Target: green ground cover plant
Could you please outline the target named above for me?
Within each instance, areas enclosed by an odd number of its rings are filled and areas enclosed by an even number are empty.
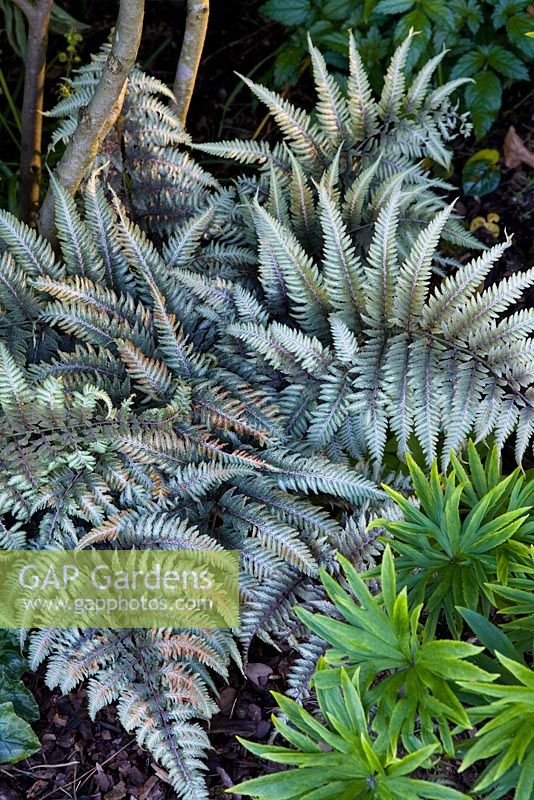
[[[13,764],[26,758],[40,749],[40,742],[29,723],[39,720],[39,709],[33,696],[21,680],[21,676],[30,669],[27,660],[21,655],[20,643],[14,633],[4,630],[0,634],[0,764]]]
[[[405,39],[411,29],[419,31],[408,62],[411,69],[417,69],[431,55],[438,55],[445,47],[448,52],[438,74],[439,81],[469,77],[473,80],[461,90],[463,107],[469,111],[478,139],[487,134],[501,107],[503,89],[516,81],[528,81],[529,65],[534,55],[534,42],[527,35],[532,29],[527,0],[457,0],[449,4],[430,0],[367,0],[358,4],[347,0],[269,0],[261,7],[264,15],[287,28],[288,38],[279,50],[274,64],[273,75],[277,88],[296,82],[306,56],[306,30],[323,51],[328,62],[343,75],[347,68],[346,30],[353,30],[363,61],[375,86],[379,83],[385,61],[393,47]]]
[[[456,759],[459,775],[474,764],[480,765],[480,774],[472,789],[476,796],[502,797],[512,789],[515,800],[530,800],[534,786],[533,756],[534,752],[534,672],[525,663],[497,652],[486,662],[498,668],[481,679],[482,669],[473,663],[484,648],[459,640],[436,639],[421,622],[425,604],[411,605],[406,587],[397,591],[396,563],[387,547],[380,570],[380,592],[372,595],[363,576],[349,563],[342,559],[343,586],[324,572],[321,577],[340,619],[301,610],[300,615],[313,631],[325,638],[329,646],[314,678],[319,713],[313,715],[283,695],[274,694],[283,718],[272,718],[276,729],[292,747],[243,743],[251,753],[291,768],[242,783],[232,791],[260,799],[277,798],[281,793],[290,798],[378,798],[456,798],[472,796],[445,785],[439,778],[439,758]],[[433,770],[433,781],[421,779],[424,770]],[[476,730],[473,738],[460,735],[468,729]],[[419,562],[413,560],[414,573]]]

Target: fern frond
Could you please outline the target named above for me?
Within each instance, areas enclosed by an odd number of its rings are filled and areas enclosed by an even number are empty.
[[[62,254],[70,274],[79,275],[98,281],[103,277],[103,264],[94,246],[88,230],[78,213],[74,200],[52,174],[50,180],[55,202],[55,211],[59,237],[62,249]]]
[[[333,76],[328,73],[326,63],[320,51],[314,47],[309,36],[308,43],[318,101],[316,108],[316,113],[321,129],[326,135],[333,146],[338,147],[346,138],[346,127],[349,120],[349,112],[346,100],[342,95],[341,91]]]
[[[397,48],[387,69],[383,88],[378,107],[380,116],[384,119],[393,120],[399,113],[405,86],[405,77],[404,70],[409,49],[414,32],[410,31],[409,35],[406,38]]]
[[[9,251],[15,262],[26,274],[32,277],[48,274],[60,279],[63,270],[57,263],[49,242],[41,238],[34,230],[18,220],[8,212],[0,210],[0,238]]]
[[[271,277],[272,264],[270,257],[275,261],[277,271],[281,276],[288,295],[293,305],[293,315],[309,333],[324,332],[329,308],[324,287],[317,267],[303,249],[292,233],[283,229],[281,225],[256,203],[256,216],[260,246],[260,255],[267,282]]]
[[[373,97],[370,85],[360,56],[358,52],[353,34],[349,33],[349,74],[347,90],[348,96],[348,106],[351,122],[351,131],[354,138],[357,142],[366,140],[376,132],[378,120],[379,110]]]
[[[324,163],[321,150],[325,140],[318,127],[311,122],[305,113],[277,94],[239,74],[238,75],[250,89],[268,108],[288,141],[289,145],[297,157],[305,163],[315,165]]]

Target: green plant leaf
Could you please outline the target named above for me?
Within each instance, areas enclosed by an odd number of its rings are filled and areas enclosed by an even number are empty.
[[[458,607],[457,609],[467,623],[482,645],[492,652],[498,651],[510,658],[519,661],[523,660],[510,640],[502,630],[487,619],[487,617],[470,609],[462,607]]]
[[[413,7],[415,0],[381,0],[376,6],[374,10],[376,14],[400,14],[410,10]]]
[[[484,65],[485,61],[485,57],[483,53],[478,50],[473,50],[460,57],[456,62],[451,72],[451,78],[454,79],[461,77],[474,77]]]
[[[507,32],[510,40],[527,58],[532,59],[534,56],[534,40],[531,36],[532,32],[532,17],[524,11],[520,13],[515,14],[509,18],[506,24]],[[524,10],[524,4],[522,6]]]
[[[0,671],[13,678],[19,678],[27,669],[27,664],[26,660],[20,651],[20,647],[16,643],[13,637],[6,631],[0,631]]]
[[[302,61],[305,51],[304,46],[294,45],[288,45],[282,49],[275,59],[274,66],[274,78],[277,86],[282,86],[287,83],[294,84],[298,78],[299,72],[299,67]]]
[[[523,62],[509,50],[501,46],[496,45],[492,45],[488,55],[488,63],[493,69],[506,77],[516,80],[529,80],[529,73],[527,68]]]
[[[501,106],[502,92],[502,85],[497,75],[490,71],[485,71],[476,75],[473,83],[466,86],[465,93],[466,103],[471,116],[477,138],[481,138],[490,128]]]
[[[327,0],[321,3],[321,13],[328,19],[338,21],[342,21],[347,19],[351,11],[352,5],[352,0]]]
[[[464,20],[471,33],[474,34],[479,30],[480,26],[484,19],[483,11],[480,3],[475,0],[468,0],[464,2],[461,11]]]
[[[10,677],[0,670],[0,705],[7,702],[12,702],[16,714],[29,722],[38,720],[40,716],[38,706],[32,694],[21,681]]]
[[[311,5],[309,0],[288,0],[284,2],[280,2],[280,0],[269,0],[260,7],[261,13],[273,20],[287,26],[294,26],[301,25],[309,21],[309,15],[311,11]]]
[[[40,742],[29,724],[16,714],[12,702],[0,703],[0,764],[13,764],[31,755],[40,749]]]

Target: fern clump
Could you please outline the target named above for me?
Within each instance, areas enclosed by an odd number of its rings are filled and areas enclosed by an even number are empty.
[[[432,269],[438,264],[436,247],[452,208],[444,209],[421,231],[407,253],[402,252],[402,231],[399,227],[401,187],[393,189],[378,216],[369,246],[360,256],[340,207],[337,188],[326,175],[319,187],[317,210],[320,219],[321,253],[315,256],[300,243],[290,222],[282,223],[256,202],[253,213],[259,248],[261,290],[272,315],[266,320],[241,320],[227,327],[226,333],[247,349],[257,374],[272,374],[285,385],[281,403],[289,429],[315,451],[343,452],[354,459],[369,456],[380,465],[389,436],[395,436],[400,456],[417,440],[430,464],[441,446],[445,462],[451,449],[457,451],[472,432],[481,439],[494,433],[499,446],[516,430],[516,457],[520,461],[532,435],[534,422],[530,335],[534,322],[531,310],[505,314],[534,280],[534,270],[517,273],[480,292],[480,286],[510,241],[499,244],[435,282]]]
[[[243,164],[256,165],[257,176],[237,178],[236,183],[244,200],[259,195],[268,211],[281,223],[290,222],[299,241],[314,254],[320,250],[320,210],[317,206],[317,184],[326,178],[339,194],[339,204],[357,246],[369,244],[369,228],[375,222],[392,186],[404,179],[410,190],[403,193],[401,203],[403,236],[406,246],[445,204],[439,193],[451,188],[446,182],[430,177],[428,169],[431,164],[449,168],[451,156],[450,143],[461,131],[468,130],[450,98],[462,81],[454,81],[432,90],[431,82],[442,56],[430,60],[408,86],[404,71],[415,34],[411,33],[392,57],[379,99],[374,96],[354,42],[350,35],[350,73],[346,86],[341,86],[327,68],[321,52],[309,42],[310,57],[318,101],[311,112],[298,108],[274,92],[247,79],[243,79],[262,103],[266,105],[282,135],[282,141],[272,146],[267,143],[241,140],[197,144],[193,146],[212,155],[233,159]],[[477,242],[452,215],[444,227],[443,238],[454,243],[478,247]]]
[[[534,318],[529,310],[511,314],[512,307],[534,278],[533,270],[517,273],[480,293],[480,287],[509,243],[509,239],[466,263],[443,255],[442,242],[473,247],[473,241],[437,193],[446,186],[424,174],[414,159],[428,157],[445,164],[449,157],[433,150],[435,118],[443,121],[451,111],[448,100],[456,82],[432,91],[429,86],[440,56],[429,62],[406,88],[403,70],[411,40],[410,36],[394,54],[379,101],[373,98],[353,44],[350,75],[345,93],[329,75],[319,52],[309,45],[319,100],[311,116],[260,86],[251,87],[267,105],[282,132],[285,142],[272,148],[263,143],[238,142],[199,146],[207,152],[261,164],[257,182],[238,181],[257,246],[258,278],[256,289],[263,315],[251,311],[227,327],[229,346],[250,353],[250,373],[269,377],[283,389],[281,403],[288,429],[313,451],[328,452],[334,458],[370,458],[380,466],[388,439],[394,437],[401,457],[417,440],[429,465],[441,448],[444,462],[472,433],[481,439],[494,434],[500,446],[516,430],[516,456],[519,462],[530,440],[534,425],[530,337]],[[422,136],[413,144],[411,119]],[[438,125],[442,144],[448,138]]]
[[[446,168],[450,164],[451,154],[446,145],[456,136],[464,121],[456,112],[449,98],[457,87],[468,81],[461,79],[450,82],[436,89],[431,88],[432,76],[446,53],[441,54],[427,62],[407,88],[405,69],[414,34],[412,30],[394,54],[387,69],[380,99],[375,99],[353,36],[349,35],[350,67],[346,87],[342,87],[329,71],[323,56],[309,38],[308,43],[317,97],[317,102],[312,115],[296,107],[276,93],[247,79],[243,79],[261,101],[267,105],[283,134],[290,151],[311,177],[317,178],[331,163],[340,148],[345,172],[355,168],[354,160],[361,159],[367,164],[381,151],[386,151],[391,158],[416,160],[427,156]],[[202,145],[202,149],[213,155],[236,159],[242,163],[275,163],[281,155],[283,164],[290,167],[289,153],[282,157],[283,148],[277,146],[272,150],[267,144],[236,140]]]
[[[34,232],[3,211],[0,215],[0,234],[5,250],[1,263],[0,400],[2,423],[0,506],[3,547],[21,546],[40,549],[98,547],[184,549],[238,549],[242,552],[243,646],[260,629],[266,637],[285,633],[295,599],[304,602],[320,566],[335,570],[335,550],[347,549],[350,536],[341,523],[344,509],[384,500],[373,480],[319,456],[309,456],[282,431],[272,390],[259,391],[234,371],[220,348],[216,331],[230,308],[253,307],[256,301],[246,289],[200,271],[205,248],[215,246],[188,223],[159,251],[129,219],[118,199],[110,206],[94,175],[86,186],[83,214],[58,184],[54,183],[60,256]],[[201,762],[209,741],[196,719],[207,720],[213,712],[214,673],[225,678],[230,660],[240,661],[238,646],[230,631],[47,631],[32,638],[31,650],[34,667],[48,656],[48,683],[68,691],[81,679],[90,678],[90,713],[117,699],[122,721],[167,769],[178,792],[184,799],[206,797]]]
[[[138,223],[155,231],[168,233],[188,220],[193,213],[208,205],[211,194],[220,188],[216,179],[202,168],[187,153],[182,146],[190,142],[190,137],[171,108],[174,98],[172,91],[163,83],[134,67],[130,74],[124,101],[119,119],[103,143],[92,169],[99,167],[105,177],[105,185],[111,187],[123,200],[130,214]],[[79,111],[88,104],[100,80],[110,49],[110,45],[104,45],[100,52],[93,56],[90,62],[76,70],[73,77],[64,79],[62,98],[45,116],[59,121],[51,141],[51,148],[68,142],[77,128]]]

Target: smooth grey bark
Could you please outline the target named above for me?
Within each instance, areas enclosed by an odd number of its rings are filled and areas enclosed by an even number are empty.
[[[193,93],[205,40],[209,16],[209,0],[188,0],[186,26],[175,78],[173,89],[175,97],[175,108],[184,128]]]
[[[128,75],[135,63],[140,44],[144,13],[144,0],[121,0],[110,53],[106,62],[101,79],[88,105],[80,111],[77,127],[54,173],[55,178],[72,196],[76,192],[86,171],[95,158],[100,146],[115,122],[121,110],[126,90]],[[53,240],[55,236],[54,211],[54,195],[50,185],[42,206],[39,218],[39,231],[46,238]]]

